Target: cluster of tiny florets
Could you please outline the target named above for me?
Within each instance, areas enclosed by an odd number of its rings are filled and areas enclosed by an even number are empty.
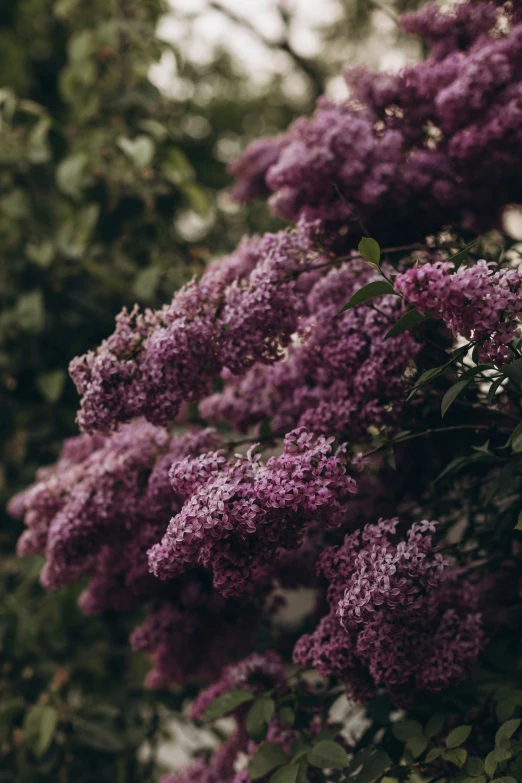
[[[321,436],[314,441],[305,430],[295,430],[285,437],[283,453],[262,464],[260,455],[251,450],[245,458],[240,456],[228,462],[220,452],[209,453],[195,459],[187,459],[173,465],[170,475],[175,494],[186,497],[181,511],[172,519],[162,542],[149,550],[149,563],[154,574],[162,579],[178,576],[191,567],[199,565],[213,572],[214,587],[224,595],[240,595],[253,589],[264,569],[274,562],[278,550],[291,550],[300,547],[306,527],[313,522],[327,529],[337,528],[343,521],[347,512],[347,498],[357,490],[356,480],[347,473],[343,448],[333,451],[332,440]]]
[[[157,311],[124,311],[117,317],[115,332],[96,350],[72,361],[70,371],[82,399],[78,421],[86,432],[112,430],[120,423],[141,415],[156,425],[164,425],[173,420],[184,401],[197,401],[207,393],[210,381],[225,367],[234,374],[242,374],[257,361],[270,363],[278,359],[295,328],[302,308],[303,293],[295,281],[299,271],[307,266],[309,254],[312,250],[303,232],[285,232],[243,242],[235,253],[216,266],[212,266],[200,282],[187,285],[176,294],[171,304]]]
[[[522,151],[522,54],[522,21],[518,3],[464,2],[442,9],[434,3],[401,18],[406,31],[423,37],[432,51],[426,59],[393,75],[356,68],[345,73],[351,96],[343,104],[321,99],[314,116],[300,118],[280,137],[247,150],[231,170],[237,176],[236,196],[243,199],[259,195],[264,187],[272,193],[269,203],[276,214],[288,220],[318,220],[338,241],[359,231],[354,215],[374,234],[383,239],[401,236],[402,242],[438,231],[442,226],[457,224],[479,232],[498,226],[503,207],[519,200],[518,165]]]
[[[398,297],[388,296],[379,301],[379,311],[364,305],[346,311],[336,318],[336,313],[358,288],[375,278],[375,272],[357,255],[337,269],[331,269],[315,282],[305,300],[306,312],[284,357],[277,363],[270,365],[257,364],[242,377],[236,379],[228,372],[224,374],[225,390],[203,400],[200,406],[201,415],[208,420],[225,420],[242,430],[268,419],[273,431],[282,431],[301,426],[313,432],[328,435],[335,432],[341,437],[353,440],[363,436],[370,425],[394,425],[399,418],[403,408],[405,387],[401,376],[418,352],[418,344],[408,332],[383,343],[383,338],[393,321],[399,319],[401,304]]]
[[[294,658],[299,664],[315,666],[324,676],[335,676],[344,680],[355,699],[364,700],[378,687],[385,686],[396,704],[408,704],[418,692],[440,690],[460,681],[472,668],[481,649],[483,638],[480,615],[476,611],[477,593],[470,585],[458,579],[456,571],[435,548],[429,533],[435,531],[435,523],[424,521],[411,527],[404,541],[396,533],[398,519],[379,522],[347,536],[342,546],[327,549],[320,558],[319,567],[329,584],[328,595],[330,610],[312,634],[301,637],[295,648]]]
[[[442,319],[455,335],[460,334],[479,345],[478,353],[480,360],[485,362],[504,363],[510,356],[508,345],[514,338],[520,335],[519,320],[522,310],[522,274],[513,269],[504,268],[494,272],[496,265],[482,260],[468,268],[460,267],[456,272],[452,262],[439,261],[416,266],[397,276],[395,286],[408,303],[412,304],[421,312]]]

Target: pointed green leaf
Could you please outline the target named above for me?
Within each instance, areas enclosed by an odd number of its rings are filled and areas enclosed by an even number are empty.
[[[520,384],[522,383],[522,357],[512,362],[501,367],[501,371],[512,381],[515,383]]]
[[[297,778],[299,770],[299,765],[291,763],[279,768],[270,778],[270,783],[296,783]]]
[[[423,315],[416,310],[412,309],[405,313],[390,329],[383,338],[383,342],[405,331],[416,324],[431,319],[432,317],[428,315]]]
[[[500,745],[502,739],[510,739],[515,732],[519,727],[521,723],[521,719],[514,719],[506,721],[502,724],[496,733],[495,742],[496,746]]]
[[[401,741],[406,742],[412,738],[416,737],[419,738],[423,738],[424,734],[422,726],[419,722],[415,720],[405,719],[392,724],[392,732],[395,737]]]
[[[241,705],[254,699],[253,693],[245,689],[235,689],[227,692],[219,696],[208,706],[203,715],[204,721],[213,721],[226,715]]]
[[[445,394],[442,401],[441,406],[441,412],[442,418],[455,400],[471,381],[467,380],[461,380],[454,384]]]
[[[344,769],[350,765],[351,760],[344,749],[338,744],[331,740],[324,740],[317,743],[308,754],[308,759],[309,763],[318,768]]]
[[[380,247],[376,240],[368,237],[363,237],[359,243],[358,248],[359,252],[363,259],[372,266],[378,268],[381,254]]]
[[[258,742],[262,740],[266,734],[267,725],[274,715],[275,709],[275,703],[272,698],[262,697],[254,702],[247,715],[245,724],[248,735]]]
[[[391,284],[383,280],[379,280],[367,284],[354,293],[350,299],[338,312],[336,316],[349,309],[370,299],[387,294],[394,294],[398,296]]]
[[[446,748],[455,748],[459,746],[468,739],[471,731],[471,726],[467,725],[464,725],[457,727],[450,732],[446,739]]]
[[[457,271],[460,266],[467,258],[471,249],[476,243],[476,240],[458,252],[447,260],[453,262],[455,271]]]
[[[447,761],[449,761],[454,764],[460,768],[463,766],[466,761],[467,755],[467,751],[462,748],[453,748],[445,752],[444,751],[442,758]]]
[[[484,764],[483,760],[479,758],[474,757],[467,760],[466,766],[466,772],[473,777],[481,776],[484,771]]]
[[[505,379],[504,377],[500,377],[493,382],[488,390],[487,399],[488,404],[492,403],[499,388]]]
[[[266,742],[259,747],[250,761],[248,767],[249,775],[252,780],[256,780],[263,777],[277,768],[287,764],[288,758],[280,746],[272,742]]]
[[[36,756],[43,756],[50,745],[56,728],[58,717],[57,711],[52,706],[36,705],[29,709],[26,715],[24,723],[24,730],[27,743]]]
[[[426,762],[430,762],[440,757],[441,756],[443,751],[442,748],[433,748],[427,753],[426,758]]]
[[[517,453],[522,452],[522,422],[517,425],[510,438],[510,442],[512,450]]]
[[[61,397],[67,376],[64,370],[59,369],[38,375],[36,381],[37,388],[45,399],[51,403],[56,403],[59,399]]]
[[[429,720],[426,725],[424,729],[424,735],[429,738],[431,738],[437,735],[441,732],[445,722],[445,716],[441,713],[435,713]]]
[[[522,511],[520,511],[518,516],[518,520],[516,525],[514,529],[517,530],[522,530]]]

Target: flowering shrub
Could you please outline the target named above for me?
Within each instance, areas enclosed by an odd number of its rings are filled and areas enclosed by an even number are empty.
[[[146,684],[155,690],[191,685],[198,691],[189,713],[194,721],[209,723],[229,715],[228,736],[214,753],[163,779],[163,783],[382,781],[518,780],[522,774],[520,650],[521,410],[522,359],[518,323],[522,305],[519,249],[499,228],[504,207],[520,197],[522,23],[519,4],[469,1],[443,11],[431,5],[402,19],[405,30],[422,35],[432,50],[424,62],[393,75],[356,71],[347,75],[351,98],[340,105],[321,100],[313,118],[302,118],[279,139],[258,142],[233,166],[241,199],[273,191],[269,202],[276,213],[297,224],[281,232],[243,241],[236,252],[216,263],[159,310],[121,312],[114,332],[99,348],[71,362],[71,374],[82,397],[78,421],[85,434],[66,443],[59,463],[40,472],[36,484],[11,501],[11,513],[26,521],[19,554],[41,553],[46,559],[41,582],[50,589],[83,578],[89,581],[79,603],[86,613],[142,611],[146,617],[130,636],[132,645],[153,658]],[[292,624],[281,613],[295,588],[307,588],[312,599]],[[345,715],[337,722],[331,708],[344,697]],[[492,232],[466,247],[469,230]]]

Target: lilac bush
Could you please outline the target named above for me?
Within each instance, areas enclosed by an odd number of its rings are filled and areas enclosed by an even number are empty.
[[[84,434],[67,442],[57,465],[41,470],[34,485],[12,500],[10,513],[26,522],[18,553],[45,555],[41,581],[47,589],[86,579],[80,603],[84,612],[136,617],[130,644],[153,661],[145,684],[156,691],[192,688],[186,719],[207,724],[229,715],[228,735],[214,753],[199,755],[186,770],[168,773],[162,783],[374,781],[521,779],[522,761],[517,733],[522,702],[520,623],[522,454],[520,318],[522,295],[519,248],[501,228],[504,207],[521,200],[522,112],[522,8],[518,2],[468,1],[443,9],[431,4],[400,19],[405,31],[423,37],[430,52],[424,61],[391,75],[357,69],[346,74],[350,98],[339,104],[321,98],[314,116],[300,119],[278,139],[259,140],[232,165],[239,200],[268,195],[273,212],[294,224],[278,233],[243,240],[236,251],[211,265],[161,309],[120,313],[114,333],[98,348],[72,362],[71,373],[82,399],[78,420]],[[282,612],[296,590],[311,598],[293,623]],[[337,721],[331,707],[344,696],[347,713]]]

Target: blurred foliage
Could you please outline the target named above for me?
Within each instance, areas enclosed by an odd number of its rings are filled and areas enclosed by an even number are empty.
[[[184,694],[150,693],[142,688],[144,662],[128,648],[128,629],[110,618],[87,618],[76,609],[77,590],[45,595],[38,585],[39,560],[20,561],[12,552],[19,530],[3,511],[8,496],[31,480],[36,469],[54,458],[63,438],[75,432],[76,393],[66,371],[69,360],[97,343],[112,331],[113,317],[123,306],[159,304],[192,275],[201,272],[210,255],[228,251],[246,231],[264,231],[276,225],[263,204],[239,208],[222,192],[228,183],[226,165],[252,137],[284,129],[298,114],[312,110],[315,99],[338,62],[326,56],[305,60],[286,39],[269,44],[282,51],[302,77],[302,91],[289,100],[284,74],[275,74],[269,86],[256,91],[229,52],[217,51],[210,64],[193,61],[156,37],[157,23],[167,8],[161,0],[5,0],[0,5],[0,497],[2,512],[0,537],[0,781],[21,783],[102,781],[136,783],[158,779],[154,750],[165,731],[169,711],[179,708]],[[345,23],[324,28],[328,54],[342,50],[345,39],[365,35],[372,17],[368,2],[348,3]],[[149,70],[167,52],[176,62],[187,93],[166,97],[149,81]]]

